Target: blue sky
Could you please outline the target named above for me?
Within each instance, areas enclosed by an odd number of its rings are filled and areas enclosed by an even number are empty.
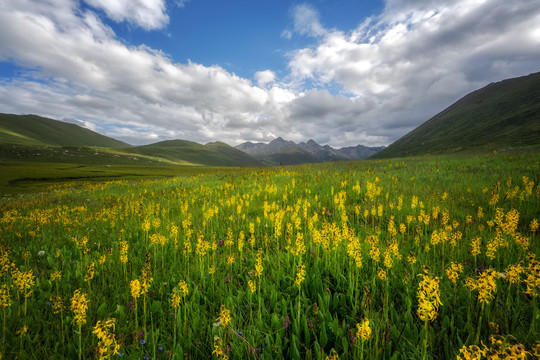
[[[148,44],[167,53],[177,62],[185,63],[190,60],[207,66],[218,65],[242,77],[248,78],[261,69],[273,69],[282,74],[286,73],[288,60],[287,54],[295,49],[305,47],[315,43],[311,37],[294,34],[294,11],[298,5],[307,5],[317,12],[324,12],[324,25],[331,28],[338,27],[349,30],[353,29],[358,25],[359,20],[375,14],[383,8],[384,3],[376,1],[335,0],[323,0],[312,2],[278,1],[259,1],[237,0],[227,1],[205,0],[189,1],[180,6],[172,2],[168,2],[170,20],[164,28],[157,31],[148,31],[125,22],[117,23],[109,20],[105,22],[114,29],[116,34],[132,45]],[[289,30],[291,37],[286,37]]]
[[[313,140],[337,147],[360,144],[374,146],[390,144],[469,92],[496,81],[540,71],[540,2],[525,0],[390,0],[381,1],[341,0],[286,1],[157,0],[5,0],[0,3],[0,112],[22,114],[32,113],[75,123],[132,144],[141,144],[176,138],[204,143],[219,140],[234,145],[246,141],[267,142],[278,136],[295,141]]]

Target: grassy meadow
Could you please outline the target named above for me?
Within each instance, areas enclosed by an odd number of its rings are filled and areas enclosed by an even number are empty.
[[[540,245],[540,153],[531,151],[381,160],[254,169],[219,170],[179,177],[47,184],[40,193],[6,197],[0,200],[0,352],[5,359],[93,359],[97,358],[144,359],[531,359],[540,357]]]

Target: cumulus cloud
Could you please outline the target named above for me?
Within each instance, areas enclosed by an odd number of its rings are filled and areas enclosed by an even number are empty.
[[[315,81],[322,87],[337,83],[345,92],[353,94],[353,101],[372,99],[372,106],[367,113],[350,112],[350,122],[358,124],[363,129],[387,138],[386,142],[394,140],[421,123],[468,92],[494,81],[538,71],[538,63],[533,60],[540,55],[540,38],[535,37],[540,28],[540,5],[526,1],[507,2],[498,0],[470,1],[411,1],[392,0],[387,2],[386,11],[378,17],[369,19],[350,32],[336,30],[328,31],[316,46],[295,51],[289,64],[292,76],[297,79]],[[333,101],[337,104],[342,101],[336,97]]]
[[[154,131],[168,138],[171,130],[179,137],[199,141],[220,139],[220,132],[227,133],[226,128],[237,128],[256,126],[260,121],[260,114],[270,115],[276,107],[271,101],[282,101],[287,97],[277,95],[255,86],[248,80],[230,73],[218,66],[205,66],[195,63],[180,64],[172,61],[166,54],[146,46],[130,47],[115,38],[111,29],[106,27],[92,12],[76,13],[75,1],[56,12],[44,7],[43,11],[34,11],[28,0],[22,0],[5,7],[0,13],[0,60],[15,59],[21,65],[35,70],[30,79],[23,81],[19,79],[4,80],[0,91],[5,95],[0,102],[8,110],[40,113],[55,118],[67,117],[95,119],[102,122],[121,123],[132,126],[153,127]],[[272,79],[271,72],[261,72],[259,78],[265,85]],[[235,141],[232,136],[224,140]]]
[[[238,76],[217,65],[207,66],[192,62],[178,63],[161,51],[145,45],[128,47],[102,20],[103,13],[115,21],[126,21],[150,30],[165,26],[168,21],[164,0],[115,1],[85,0],[93,9],[82,8],[78,0],[7,0],[0,3],[0,60],[13,62],[23,69],[21,76],[0,79],[0,105],[2,112],[31,113],[58,119],[68,118],[79,119],[100,132],[133,144],[176,138],[202,142],[221,140],[233,145],[243,141],[268,141],[279,135],[299,142],[310,138],[336,146],[389,144],[469,92],[493,81],[537,71],[540,52],[540,6],[531,1],[478,0],[422,1],[388,0],[382,14],[363,20],[354,30],[325,29],[316,8],[303,4],[294,7],[291,13],[295,33],[311,37],[312,45],[289,53],[289,73],[278,79],[276,69],[260,70],[254,74],[253,81]]]
[[[265,70],[263,71],[259,71],[255,73],[254,78],[257,82],[257,83],[260,87],[264,87],[275,82],[276,78],[276,74],[273,71],[269,70]]]
[[[148,30],[158,29],[163,27],[168,23],[169,18],[166,12],[165,0],[83,0],[88,4],[95,8],[103,10],[109,18],[117,22],[126,21]],[[184,6],[185,1],[179,1],[178,4],[181,8]]]

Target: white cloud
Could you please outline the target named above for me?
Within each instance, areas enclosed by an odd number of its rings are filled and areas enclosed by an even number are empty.
[[[287,39],[291,39],[292,37],[292,32],[289,30],[283,30],[281,34],[281,37]]]
[[[219,140],[234,144],[243,141],[268,141],[277,135],[302,142],[310,138],[335,146],[387,144],[405,134],[468,92],[494,81],[537,71],[540,52],[540,5],[524,0],[511,2],[500,0],[418,1],[390,0],[381,15],[363,21],[357,28],[349,32],[324,28],[316,9],[304,4],[293,8],[294,32],[312,37],[313,45],[290,53],[289,73],[280,79],[276,68],[255,72],[252,82],[227,71],[218,65],[206,66],[191,62],[180,64],[159,50],[147,46],[129,47],[100,19],[101,11],[83,10],[77,0],[7,0],[0,3],[0,61],[13,61],[26,70],[19,77],[0,79],[0,107],[4,113],[33,113],[57,119],[69,118],[79,119],[103,133],[133,144],[176,138],[202,142]],[[127,21],[146,28],[160,28],[168,22],[164,1],[109,2],[88,0],[116,21]],[[142,21],[134,14],[148,14]]]
[[[126,21],[130,23],[135,24],[147,30],[159,29],[165,26],[168,22],[169,18],[166,12],[166,5],[164,0],[83,0],[88,4],[95,8],[103,10],[109,18],[117,22]],[[183,8],[185,1],[181,1],[177,4]]]
[[[188,0],[176,0],[176,2],[175,2],[177,6],[181,8],[185,7],[186,3],[190,1]]]
[[[265,87],[269,84],[270,84],[274,83],[276,79],[276,75],[273,71],[269,70],[265,70],[263,71],[259,71],[254,74],[254,78],[259,86],[264,88]]]
[[[0,85],[0,106],[14,113],[37,113],[54,118],[83,118],[98,122],[149,129],[167,139],[171,131],[178,137],[202,142],[218,139],[234,143],[239,129],[250,129],[268,121],[262,115],[274,119],[282,113],[282,104],[295,97],[291,91],[278,88],[266,90],[253,85],[250,81],[230,73],[218,66],[205,66],[195,63],[180,64],[172,61],[167,55],[146,46],[129,47],[115,38],[111,29],[107,27],[90,11],[79,15],[74,6],[65,6],[63,11],[55,12],[50,9],[34,12],[29,0],[23,0],[4,7],[0,13],[0,60],[15,59],[21,65],[35,70],[24,79],[4,80]],[[274,76],[269,70],[256,75],[268,87]],[[135,135],[117,133],[125,139]],[[145,142],[142,137],[136,142]]]
[[[534,60],[540,56],[540,38],[533,36],[540,26],[540,4],[527,1],[508,2],[500,0],[470,1],[395,1],[387,1],[386,11],[377,18],[368,19],[356,29],[348,33],[336,30],[327,31],[323,38],[314,46],[297,50],[291,54],[290,68],[292,77],[297,81],[308,80],[322,88],[335,84],[358,99],[371,99],[374,106],[366,113],[349,113],[349,121],[365,131],[385,137],[388,142],[396,139],[468,92],[494,81],[538,71],[538,62]],[[330,110],[334,107],[327,100],[325,108]],[[337,105],[340,101],[336,96],[333,101]]]
[[[292,13],[294,20],[294,30],[302,35],[306,35],[316,37],[324,36],[327,32],[322,25],[319,20],[319,14],[314,8],[307,4],[301,4],[293,7]]]

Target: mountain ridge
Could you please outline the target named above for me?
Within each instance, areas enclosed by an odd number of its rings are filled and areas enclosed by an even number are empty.
[[[76,146],[95,146],[117,148],[127,147],[131,145],[103,135],[75,124],[64,122],[30,114],[28,115],[0,114],[0,143],[4,143],[24,145]]]
[[[509,148],[540,147],[540,72],[524,76],[507,79],[489,84],[464,96],[457,101],[390,145],[382,151],[371,156],[372,159],[460,152],[465,151],[488,151]]]
[[[261,143],[245,142],[234,147],[245,152],[263,163],[270,165],[276,165],[281,164],[285,165],[305,163],[314,163],[332,161],[351,161],[365,159],[384,148],[385,147],[369,147],[361,145],[336,149],[328,145],[320,145],[312,139],[305,142],[296,143],[279,137],[267,143]]]

